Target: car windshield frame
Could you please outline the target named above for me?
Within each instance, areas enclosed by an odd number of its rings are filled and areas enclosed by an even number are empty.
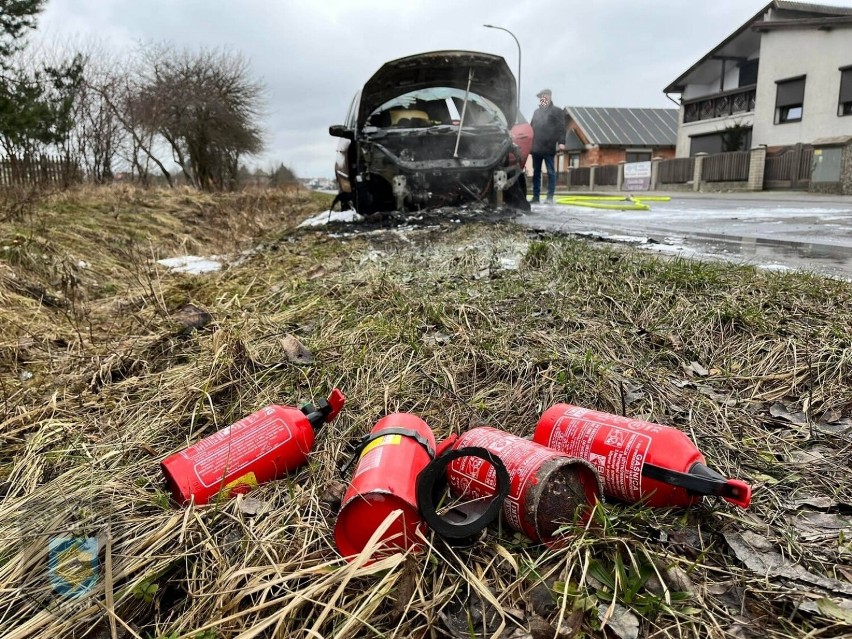
[[[470,123],[470,113],[466,113],[464,126],[499,126],[508,130],[509,125],[505,113],[492,101],[478,94],[454,87],[445,87],[441,86],[416,89],[402,94],[384,103],[370,114],[366,119],[367,127],[373,128],[377,126],[369,124],[374,117],[388,111],[395,109],[411,109],[419,102],[444,101],[451,99],[460,115],[466,93],[468,104],[474,104],[491,117],[491,121]],[[444,126],[448,125],[457,126],[458,124],[454,119],[452,123],[430,124],[430,126]]]

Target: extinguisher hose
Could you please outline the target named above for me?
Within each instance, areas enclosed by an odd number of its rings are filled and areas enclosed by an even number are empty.
[[[751,489],[747,484],[741,481],[728,479],[701,463],[694,463],[688,473],[683,473],[667,468],[645,463],[641,472],[643,476],[671,485],[683,488],[693,494],[719,496],[732,503],[743,508],[748,508],[751,497]]]
[[[510,490],[511,483],[509,474],[501,459],[485,448],[477,447],[465,447],[444,452],[427,465],[417,476],[416,496],[419,510],[426,524],[445,540],[459,544],[471,541],[497,517]],[[475,457],[491,464],[495,469],[497,482],[496,493],[489,499],[476,500],[451,508],[443,516],[438,513],[448,485],[447,468],[454,460],[464,457]]]

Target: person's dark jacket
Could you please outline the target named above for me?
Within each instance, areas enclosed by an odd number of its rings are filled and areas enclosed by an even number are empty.
[[[532,153],[546,155],[555,155],[558,143],[564,143],[566,128],[565,111],[551,103],[548,107],[538,107],[533,115],[530,123],[534,131]]]

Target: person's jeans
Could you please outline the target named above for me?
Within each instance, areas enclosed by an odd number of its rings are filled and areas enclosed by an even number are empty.
[[[554,166],[554,155],[532,153],[533,165],[533,201],[539,201],[540,197],[542,173],[541,168],[542,161],[544,161],[548,176],[547,199],[552,200],[554,196],[556,184],[556,178]]]

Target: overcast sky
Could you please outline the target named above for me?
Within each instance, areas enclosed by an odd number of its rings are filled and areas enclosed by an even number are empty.
[[[430,50],[469,49],[502,55],[516,72],[518,63],[517,45],[508,33],[481,27],[486,22],[512,30],[522,46],[521,109],[529,118],[536,105],[535,92],[544,87],[551,88],[558,106],[675,107],[662,93],[663,88],[766,4],[766,0],[510,0],[247,0],[49,0],[40,20],[38,37],[51,41],[100,39],[117,56],[140,42],[167,41],[182,47],[227,47],[245,54],[255,74],[267,87],[266,152],[254,162],[265,166],[282,161],[302,177],[331,177],[336,140],[328,135],[328,125],[341,123],[353,94],[387,60]],[[852,4],[828,0],[824,4]]]

